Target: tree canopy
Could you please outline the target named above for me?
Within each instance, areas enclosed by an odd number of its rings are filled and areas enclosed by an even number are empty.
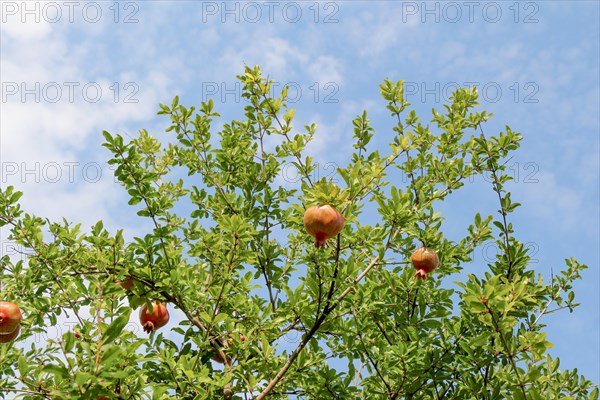
[[[558,358],[551,357],[543,320],[547,313],[576,307],[572,286],[586,266],[571,258],[549,283],[531,268],[529,250],[518,238],[510,214],[519,206],[505,186],[512,178],[505,170],[506,162],[518,148],[523,136],[508,127],[493,136],[484,128],[491,115],[478,109],[476,88],[458,88],[448,102],[424,123],[404,97],[403,81],[384,81],[379,88],[393,122],[392,132],[374,132],[366,110],[352,121],[354,152],[346,164],[336,169],[340,182],[314,178],[318,163],[307,154],[307,146],[320,132],[315,124],[294,127],[294,111],[286,104],[287,88],[276,96],[257,66],[240,75],[245,103],[243,118],[224,123],[220,131],[214,132],[219,116],[212,100],[187,108],[176,98],[157,112],[170,120],[169,139],[161,141],[143,128],[133,140],[103,131],[115,176],[128,193],[131,210],[152,223],[147,233],[128,241],[124,231],[109,232],[100,220],[88,229],[69,221],[52,221],[23,211],[18,203],[22,193],[10,186],[0,190],[0,225],[11,232],[9,238],[28,251],[25,259],[1,257],[0,300],[17,304],[23,312],[20,337],[0,346],[0,397],[31,399],[214,399],[598,399],[598,387],[576,371],[561,371]],[[458,241],[444,235],[440,204],[476,175],[485,176],[497,200],[498,212],[487,216],[473,209],[472,222]],[[304,228],[303,216],[308,206],[328,204],[343,215],[344,228],[319,248]],[[165,326],[148,334],[127,326],[134,312],[145,304],[152,309],[164,303],[172,316]],[[411,264],[411,254],[419,247],[433,248],[439,257],[439,267],[422,280]],[[475,249],[491,240],[499,250],[495,260],[477,265],[478,274],[464,273]],[[39,335],[67,318],[78,321],[55,338],[39,341]],[[296,186],[281,178],[283,166],[292,164],[301,178]],[[389,140],[386,150],[372,148],[374,134]]]

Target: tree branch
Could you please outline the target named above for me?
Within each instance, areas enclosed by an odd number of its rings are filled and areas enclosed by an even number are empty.
[[[354,280],[353,285],[348,287],[332,304],[327,305],[319,317],[290,356],[284,365],[272,380],[268,384],[265,388],[254,400],[260,400],[265,399],[285,375],[301,352],[321,326],[328,315],[338,306],[342,299],[354,289],[354,285],[358,284],[364,277],[376,264],[379,258],[377,255],[371,262],[363,272]]]

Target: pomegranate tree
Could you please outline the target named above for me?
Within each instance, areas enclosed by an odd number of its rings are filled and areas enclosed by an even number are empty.
[[[142,305],[139,316],[142,325],[145,332],[149,333],[162,327],[166,325],[169,320],[169,314],[167,309],[165,305],[156,302],[152,302],[152,312],[150,312],[146,304]]]
[[[341,213],[329,205],[315,205],[310,207],[305,211],[304,218],[304,227],[309,234],[315,238],[315,247],[321,247],[325,245],[326,240],[335,236],[340,233],[344,225],[345,220]]]

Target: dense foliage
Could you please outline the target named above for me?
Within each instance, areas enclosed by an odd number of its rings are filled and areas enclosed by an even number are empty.
[[[598,387],[574,371],[559,370],[559,360],[550,356],[543,322],[545,313],[575,307],[572,284],[586,267],[571,258],[551,282],[544,282],[529,265],[528,249],[516,237],[510,215],[518,206],[506,189],[505,162],[518,147],[522,136],[508,128],[494,136],[484,133],[489,114],[476,110],[477,90],[459,88],[442,110],[434,110],[431,121],[423,124],[403,95],[403,83],[386,81],[379,88],[393,119],[393,133],[375,133],[365,111],[354,119],[354,153],[347,164],[338,168],[340,182],[315,178],[316,162],[306,154],[306,145],[319,133],[316,126],[293,127],[294,110],[287,107],[285,89],[276,97],[257,66],[240,75],[245,103],[243,119],[227,122],[215,136],[213,124],[219,116],[212,101],[188,109],[175,98],[171,105],[161,105],[159,114],[170,119],[168,139],[161,141],[143,129],[133,140],[103,132],[115,174],[128,193],[133,212],[152,223],[146,235],[125,241],[126,231],[108,232],[100,221],[88,230],[67,221],[51,221],[25,212],[18,206],[21,193],[11,186],[0,191],[0,223],[27,255],[26,259],[1,258],[0,299],[18,304],[23,312],[20,337],[0,347],[0,397],[29,399],[164,398],[201,399],[583,399],[598,398]],[[485,175],[498,201],[498,214],[486,216],[475,212],[462,240],[450,240],[444,235],[439,205],[475,175]],[[305,209],[316,204],[329,204],[341,212],[345,220],[343,231],[318,249],[302,224]],[[148,335],[127,325],[142,304],[156,301],[167,304],[172,317],[166,326]],[[436,250],[441,266],[425,280],[416,278],[409,256],[422,245]],[[477,247],[492,240],[499,250],[494,262],[479,265],[477,275],[462,272]],[[77,324],[46,341],[39,335],[67,318],[77,320]],[[302,178],[300,185],[282,182],[282,166],[293,164]],[[372,150],[374,134],[390,138],[386,152]],[[116,283],[134,280],[130,291]]]

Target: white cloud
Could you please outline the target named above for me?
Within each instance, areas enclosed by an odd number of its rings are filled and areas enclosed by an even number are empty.
[[[1,65],[3,82],[2,117],[0,132],[2,159],[2,186],[13,185],[25,192],[22,202],[27,211],[53,219],[64,217],[87,226],[101,218],[118,226],[119,221],[113,219],[111,209],[126,202],[123,189],[113,181],[112,174],[105,162],[111,154],[105,149],[100,147],[101,131],[105,129],[114,134],[130,130],[129,125],[141,121],[141,126],[134,125],[133,131],[143,127],[153,129],[158,103],[168,101],[174,93],[172,87],[176,71],[183,69],[180,58],[166,58],[144,66],[126,67],[114,74],[109,69],[97,66],[113,64],[108,48],[98,41],[91,42],[92,49],[85,51],[75,43],[77,38],[85,42],[86,30],[82,30],[81,37],[75,38],[64,25],[41,23],[22,23],[18,20],[2,25],[3,47]],[[161,35],[148,24],[131,30],[129,38],[144,43],[141,39]],[[142,59],[139,47],[133,47],[130,56]],[[98,29],[93,29],[92,36],[96,35]]]
[[[259,65],[264,72],[272,77],[290,76],[290,70],[297,70],[308,61],[308,56],[298,47],[293,45],[288,41],[276,36],[265,36],[263,31],[258,31],[256,37],[251,36],[247,38],[248,42],[247,45],[240,46],[236,43],[229,44],[222,54],[219,60],[219,65],[228,65],[227,72],[230,78],[240,73],[240,67],[244,65],[250,66]]]
[[[578,192],[566,182],[561,182],[552,171],[539,171],[533,176],[538,182],[523,183],[523,175],[519,183],[514,183],[510,185],[513,192],[512,200],[521,203],[522,207],[518,209],[521,214],[526,213],[528,217],[533,217],[547,224],[549,229],[561,230],[582,229],[587,225],[591,225],[591,221],[585,216],[586,210],[583,206],[583,200]]]
[[[313,79],[321,84],[321,86],[331,82],[342,86],[344,76],[343,67],[343,63],[334,57],[330,56],[318,56],[315,61],[310,63],[307,71],[311,79]]]
[[[32,2],[28,4],[24,2],[4,2],[0,5],[2,9],[2,23],[0,26],[1,33],[9,36],[11,40],[17,41],[22,40],[41,39],[48,35],[52,30],[52,23],[48,22],[41,17],[42,9],[42,2]],[[24,12],[23,8],[26,8],[33,13],[28,14]]]
[[[395,59],[406,56],[406,52],[411,46],[411,39],[416,37],[416,32],[428,34],[420,29],[423,25],[417,17],[412,17],[405,14],[405,9],[396,3],[379,3],[377,8],[367,9],[351,3],[343,4],[342,11],[348,15],[342,23],[349,28],[343,30],[343,35],[348,35],[356,51],[370,62],[382,61],[379,57],[384,56],[387,51],[393,51]],[[357,11],[352,9],[358,7]]]

